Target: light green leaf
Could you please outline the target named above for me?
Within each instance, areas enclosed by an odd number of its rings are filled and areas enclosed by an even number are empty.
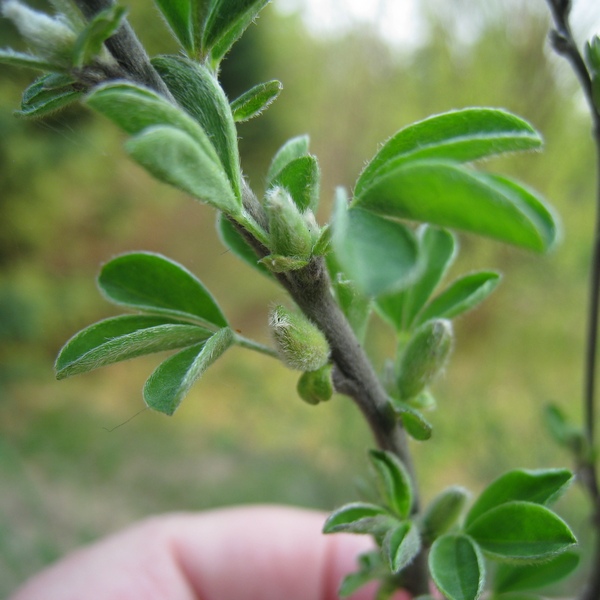
[[[168,415],[172,415],[198,378],[234,343],[235,337],[231,329],[223,328],[216,333],[205,342],[182,351],[163,362],[152,374],[145,384],[143,392],[145,401],[148,407]]]
[[[495,575],[493,588],[496,593],[519,592],[534,590],[553,584],[563,579],[573,572],[579,566],[580,558],[578,553],[567,551],[543,563],[531,564],[513,564],[503,563],[499,565]]]
[[[446,533],[456,525],[461,515],[469,497],[468,491],[459,486],[452,486],[445,489],[432,500],[424,512],[421,519],[421,524],[423,539],[429,544],[442,535]]]
[[[157,316],[137,315],[127,315],[107,319],[94,324],[79,332],[67,342],[58,355],[55,365],[56,377],[61,379],[77,374],[84,373],[100,367],[151,353],[190,346],[211,337],[212,332],[198,326]]]
[[[41,71],[64,71],[64,65],[57,64],[27,53],[19,52],[9,49],[0,49],[0,63],[7,64],[12,66],[23,67]]]
[[[357,196],[352,205],[381,215],[431,223],[435,225],[461,229],[533,250],[542,251],[548,250],[557,241],[558,227],[555,218],[541,199],[517,184],[502,178],[477,172],[455,163],[433,160],[420,160],[404,163],[377,179]]]
[[[347,209],[344,191],[338,189],[334,216],[332,245],[342,269],[356,285],[361,292],[368,296],[375,297],[389,293],[409,285],[416,275],[418,267],[418,249],[416,241],[410,230],[401,224],[360,209]]]
[[[536,560],[546,560],[568,549],[577,543],[576,539],[565,522],[548,508],[532,502],[512,501],[500,505],[487,511],[466,526],[465,531],[477,542],[484,552],[499,560],[520,561],[530,562]]]
[[[258,116],[276,100],[283,88],[281,82],[277,80],[273,80],[255,86],[243,94],[231,103],[231,109],[233,116],[235,122],[244,122]]]
[[[182,57],[172,56],[161,56],[153,59],[152,64],[158,72],[179,104],[198,122],[213,144],[237,198],[241,198],[241,176],[237,132],[229,102],[215,76],[205,66]]]
[[[406,402],[400,400],[391,396],[389,399],[391,407],[397,416],[401,421],[407,432],[410,436],[419,441],[426,441],[432,437],[432,426],[419,411]]]
[[[416,322],[416,326],[433,319],[445,318],[451,319],[477,306],[491,294],[500,282],[501,276],[498,272],[490,271],[481,271],[460,277],[430,302],[418,316]]]
[[[271,0],[214,0],[207,18],[203,36],[203,47],[206,52],[210,51],[211,60],[213,64],[217,64],[257,16],[260,11]]]
[[[566,490],[573,480],[573,475],[568,469],[554,469],[532,470],[516,469],[502,475],[491,483],[481,494],[468,513],[464,524],[468,526],[486,512],[510,501],[524,501],[546,505],[552,503]]]
[[[215,162],[193,138],[182,130],[169,126],[155,126],[147,129],[129,139],[125,144],[125,148],[129,155],[155,177],[230,215],[241,215],[241,200],[235,196],[227,177],[220,165]]]
[[[574,455],[577,461],[586,462],[593,462],[594,460],[590,445],[581,427],[576,425],[569,421],[564,413],[558,406],[552,405],[545,406],[544,415],[545,423],[551,435],[556,442],[562,446],[570,450]]]
[[[187,53],[193,55],[195,51],[195,41],[193,31],[192,8],[197,3],[196,0],[155,0],[157,5],[173,33]]]
[[[371,534],[375,535],[387,529],[394,521],[387,511],[382,507],[372,504],[360,502],[346,504],[333,512],[327,519],[323,528],[323,533],[327,534],[341,532],[367,534]]]
[[[309,137],[306,135],[295,137],[290,139],[278,150],[273,159],[268,170],[266,181],[267,187],[271,187],[271,183],[283,168],[292,161],[308,154],[309,142]]]
[[[111,302],[131,308],[172,317],[192,320],[218,327],[227,327],[227,321],[212,296],[200,281],[186,269],[178,263],[158,254],[140,252],[118,256],[103,266],[98,279],[99,288]]]
[[[81,68],[85,65],[90,64],[102,51],[104,42],[118,30],[126,16],[127,10],[123,7],[114,5],[94,15],[92,20],[87,23],[85,27],[79,34],[75,42],[73,49],[73,66],[77,68]]]
[[[388,562],[391,572],[397,574],[412,561],[421,549],[421,541],[418,529],[412,521],[404,521],[388,531],[385,536],[382,546],[382,550]]]
[[[377,476],[378,488],[383,501],[389,508],[392,512],[402,519],[408,518],[411,512],[413,500],[412,484],[409,475],[401,461],[394,454],[390,452],[379,450],[370,450],[369,455],[370,461]]]
[[[320,169],[316,158],[311,155],[306,155],[288,162],[273,179],[270,183],[270,187],[280,186],[286,189],[289,193],[300,211],[303,212],[310,208],[314,213],[317,209],[319,201]]]
[[[387,142],[365,168],[356,184],[355,193],[357,197],[376,180],[395,168],[402,162],[421,159],[440,159],[461,162],[469,162],[501,153],[538,148],[543,144],[539,134],[525,121],[514,115],[499,109],[487,108],[468,108],[433,116],[402,129]]]
[[[485,567],[483,558],[477,545],[467,536],[460,534],[447,534],[435,540],[429,555],[429,569],[435,584],[443,595],[450,600],[476,600],[482,593],[485,582]]]
[[[419,247],[419,257],[423,264],[421,273],[415,281],[407,289],[388,296],[384,296],[377,299],[377,308],[382,317],[395,327],[397,332],[410,329],[416,316],[426,303],[452,263],[456,255],[456,239],[449,231],[425,225],[418,229],[417,236]]]
[[[146,88],[129,82],[114,82],[97,86],[86,99],[87,104],[113,121],[127,133],[134,135],[149,127],[167,125],[180,129],[192,137],[201,147],[206,155],[210,156],[216,165],[220,165],[219,158],[213,145],[204,131],[197,122],[185,112],[161,96]]]
[[[52,113],[79,99],[84,93],[76,90],[72,85],[73,81],[69,76],[57,74],[53,73],[40,77],[25,90],[22,97],[21,110],[15,113],[18,117],[38,118]]]
[[[359,566],[359,570],[346,576],[337,592],[341,599],[351,595],[367,583],[372,580],[384,577],[388,574],[388,570],[386,566],[383,562],[381,553],[378,549],[373,551],[361,554],[358,558]]]

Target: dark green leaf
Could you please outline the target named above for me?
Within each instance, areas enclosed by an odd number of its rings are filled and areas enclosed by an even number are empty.
[[[216,65],[256,17],[262,8],[268,4],[269,0],[214,0],[208,15],[203,35],[203,47],[206,52],[210,50],[211,60]]]
[[[377,179],[357,196],[353,205],[382,215],[431,223],[440,226],[462,229],[537,251],[547,251],[557,240],[558,227],[554,217],[543,201],[515,183],[501,178],[477,172],[454,163],[434,160],[420,160],[404,163]]]
[[[515,501],[524,501],[541,504],[548,504],[555,501],[567,488],[573,480],[573,474],[567,469],[528,470],[519,469],[508,472],[499,477],[484,490],[471,508],[464,523],[468,526],[486,512],[508,502]]]
[[[270,182],[270,187],[279,186],[285,188],[290,194],[300,211],[303,212],[310,208],[314,213],[318,207],[319,199],[320,171],[317,160],[313,155],[306,155],[288,162]]]
[[[194,54],[195,50],[195,41],[193,31],[192,9],[198,3],[194,0],[155,0],[155,1],[175,36],[188,54]]]
[[[485,581],[485,568],[483,558],[476,544],[469,537],[459,534],[447,534],[435,540],[429,555],[429,569],[435,584],[443,595],[450,600],[476,600],[482,593]]]
[[[379,492],[384,502],[390,509],[394,513],[402,519],[407,519],[411,512],[413,500],[413,495],[410,477],[404,466],[399,459],[393,453],[380,450],[371,450],[369,453],[370,460],[377,476]]]
[[[280,81],[276,80],[272,80],[255,86],[243,94],[231,103],[231,108],[235,122],[243,122],[252,119],[260,114],[274,102],[282,90],[282,85]]]
[[[63,66],[50,62],[42,58],[26,53],[18,52],[11,49],[0,49],[0,63],[7,64],[12,66],[23,67],[41,71],[62,71],[64,70]]]
[[[84,94],[73,87],[73,80],[68,76],[56,74],[49,74],[41,77],[34,82],[24,91],[21,104],[21,110],[16,112],[16,116],[38,118],[54,112],[79,99]]]
[[[79,332],[67,342],[58,355],[55,366],[56,376],[61,379],[77,374],[84,373],[97,368],[151,353],[190,346],[211,337],[212,332],[192,324],[171,320],[156,316],[138,315],[127,315],[104,320],[94,324]]]
[[[416,323],[418,325],[430,320],[442,318],[451,319],[475,307],[491,294],[500,282],[502,276],[498,273],[491,271],[481,271],[463,276],[455,281],[428,304],[418,316]]]
[[[210,139],[226,172],[237,197],[241,199],[241,177],[238,148],[237,132],[228,100],[214,75],[205,66],[182,57],[170,56],[161,56],[153,59],[152,63],[180,105],[199,123]]]
[[[237,257],[268,277],[272,277],[271,272],[258,259],[257,255],[230,221],[224,215],[220,213],[218,217],[217,229],[221,240],[225,246],[231,250]]]
[[[216,165],[220,165],[219,158],[213,145],[204,131],[188,114],[151,90],[129,82],[114,82],[98,86],[86,99],[87,104],[113,121],[127,133],[134,135],[149,127],[167,125],[180,129],[192,137],[201,147],[206,155],[212,158]]]
[[[182,130],[169,126],[155,126],[147,129],[129,139],[125,145],[126,150],[133,159],[159,180],[169,184],[230,215],[240,215],[242,209],[241,200],[235,195],[225,174],[220,165],[216,163],[192,137]]]
[[[322,530],[326,534],[341,532],[367,534],[371,534],[375,535],[387,529],[394,522],[392,518],[386,510],[379,506],[367,503],[358,502],[345,505],[333,512],[327,519]]]
[[[172,415],[198,378],[234,343],[234,334],[230,328],[222,328],[205,342],[182,351],[163,362],[152,374],[145,384],[143,392],[145,401],[148,407],[168,415]]]
[[[377,306],[380,314],[399,331],[410,329],[416,316],[423,307],[455,258],[456,254],[456,241],[454,236],[448,231],[427,225],[420,227],[417,236],[419,247],[419,257],[423,264],[421,273],[412,285],[405,290],[377,299]]]
[[[270,187],[273,180],[286,165],[292,161],[308,154],[309,138],[306,134],[298,137],[292,138],[285,143],[276,153],[272,161],[267,174],[267,187]]]
[[[392,408],[396,414],[401,420],[403,425],[410,436],[419,441],[425,441],[431,438],[432,432],[432,426],[424,417],[421,413],[409,404],[396,398],[392,397],[389,399]]]
[[[467,162],[502,153],[539,148],[542,143],[540,136],[528,123],[516,116],[501,110],[489,108],[468,108],[433,116],[402,129],[387,142],[365,168],[356,184],[355,195],[360,196],[365,189],[372,185],[374,180],[383,176],[402,162],[420,159],[438,159]]]
[[[102,268],[98,281],[101,290],[109,300],[117,304],[144,311],[166,315],[177,318],[191,319],[219,327],[227,327],[227,322],[220,309],[209,292],[197,278],[181,265],[158,254],[141,252],[127,254],[117,257],[109,262]]]
[[[531,502],[515,501],[505,503],[485,512],[475,520],[468,523],[465,530],[479,545],[487,553],[498,559],[518,561],[546,560],[568,549],[577,543],[576,539],[565,522],[545,506]]]
[[[398,573],[412,561],[421,549],[421,541],[418,530],[414,523],[410,521],[404,521],[388,531],[385,536],[382,547],[383,552],[387,560],[392,573]]]
[[[104,42],[118,30],[126,16],[127,10],[123,7],[114,5],[96,14],[93,18],[78,35],[73,50],[73,67],[80,68],[89,64],[101,53]]]
[[[468,491],[459,486],[451,486],[440,493],[429,504],[424,512],[421,520],[423,537],[426,542],[430,543],[440,536],[446,533],[455,526],[461,515],[469,496]]]
[[[386,294],[407,286],[416,275],[418,266],[418,249],[416,241],[410,230],[401,224],[360,209],[347,209],[344,192],[338,189],[333,226],[332,245],[342,269],[365,295],[375,297]]]
[[[571,574],[579,566],[580,557],[576,552],[567,551],[544,563],[516,565],[505,563],[499,565],[494,578],[494,589],[495,593],[518,592],[534,590],[556,583]]]

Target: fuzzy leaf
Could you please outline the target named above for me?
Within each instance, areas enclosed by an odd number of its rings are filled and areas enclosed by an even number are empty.
[[[386,530],[393,521],[393,520],[387,511],[381,507],[373,504],[357,502],[345,505],[333,512],[327,519],[323,528],[323,533],[327,534],[341,532],[368,534],[375,534],[380,533],[382,529]]]
[[[381,215],[430,223],[444,227],[458,228],[536,251],[546,251],[555,244],[558,234],[558,226],[555,218],[543,201],[531,192],[515,183],[503,178],[477,172],[452,162],[432,160],[417,160],[403,163],[375,180],[357,195],[352,205]]]
[[[172,415],[198,378],[234,343],[234,335],[231,329],[224,327],[206,341],[202,343],[182,351],[163,362],[152,374],[145,384],[143,392],[145,401],[148,407],[168,415]]]
[[[345,196],[343,191],[338,190],[334,215],[332,245],[342,269],[365,295],[375,297],[389,293],[408,285],[415,276],[418,268],[418,249],[416,241],[410,230],[401,224],[360,209],[347,209]]]
[[[289,193],[300,211],[303,212],[309,209],[316,211],[319,200],[320,171],[317,159],[311,155],[306,155],[288,162],[273,179],[270,183],[270,187],[280,186],[286,189]]]
[[[266,181],[267,187],[271,187],[271,183],[283,168],[292,161],[308,154],[309,137],[306,135],[295,137],[290,139],[278,150],[273,159],[268,170]]]
[[[161,56],[153,59],[152,64],[158,72],[179,104],[198,122],[210,139],[218,155],[236,196],[241,199],[241,177],[238,147],[237,132],[228,100],[214,75],[203,65],[182,57],[172,56]]]
[[[0,63],[7,64],[12,66],[23,67],[41,71],[62,71],[64,70],[63,66],[54,63],[28,53],[18,52],[11,49],[0,49]]]
[[[123,7],[114,5],[96,14],[87,24],[78,36],[73,49],[73,64],[75,68],[80,68],[92,62],[95,57],[101,52],[104,42],[118,30],[126,16],[127,10]]]
[[[425,541],[430,543],[453,528],[459,519],[466,503],[469,497],[468,491],[459,486],[452,486],[445,489],[432,500],[424,512],[421,520],[422,526],[422,534]]]
[[[241,200],[235,196],[227,177],[220,165],[216,163],[192,137],[180,129],[168,126],[155,126],[147,129],[129,139],[124,146],[131,157],[157,179],[171,185],[216,208],[230,215],[237,215],[241,213]]]
[[[16,116],[22,117],[37,118],[50,114],[66,106],[79,99],[84,93],[77,90],[72,86],[73,81],[70,77],[56,74],[49,74],[41,77],[31,84],[23,93],[21,105],[21,110],[16,112]]]
[[[391,295],[377,298],[377,306],[379,313],[398,331],[409,330],[416,316],[426,303],[453,261],[456,255],[456,239],[449,231],[426,225],[419,229],[417,237],[419,245],[419,256],[423,264],[423,269],[415,282],[406,289]]]
[[[244,122],[258,116],[276,100],[283,88],[281,82],[276,79],[271,81],[262,83],[255,86],[243,94],[231,103],[231,110],[233,114],[234,121],[239,122]]]
[[[151,353],[190,346],[211,337],[212,332],[192,324],[166,319],[162,317],[142,315],[126,315],[100,321],[79,332],[67,342],[58,355],[55,365],[56,377],[61,379],[77,374],[84,373],[100,367]]]
[[[108,300],[117,304],[138,310],[197,321],[219,327],[227,327],[227,322],[220,309],[209,292],[197,278],[181,265],[158,254],[141,252],[121,255],[104,265],[98,279],[99,287]]]
[[[451,319],[475,307],[491,294],[500,282],[502,275],[493,271],[481,271],[460,277],[428,304],[417,318],[416,325],[420,325],[432,319],[446,318]]]
[[[469,162],[501,153],[539,148],[542,144],[540,136],[528,123],[516,116],[502,110],[487,108],[468,108],[433,116],[402,129],[387,142],[365,168],[356,184],[355,195],[358,196],[376,180],[403,162],[422,159],[441,159],[462,162]]]
[[[568,576],[579,566],[580,556],[576,552],[567,551],[544,563],[528,564],[515,564],[503,563],[499,565],[495,575],[493,588],[496,593],[506,593],[536,590],[558,582]]]
[[[476,544],[467,536],[460,534],[447,534],[435,540],[429,555],[429,569],[435,583],[443,595],[450,600],[476,600],[482,593],[485,581],[485,568],[483,558]]]
[[[573,476],[571,472],[565,469],[526,470],[517,469],[505,473],[490,484],[481,494],[468,512],[465,522],[466,527],[471,524],[486,512],[508,502],[515,501],[524,501],[546,505],[552,503],[566,490],[573,480]]]
[[[406,519],[410,515],[413,499],[412,487],[410,477],[404,466],[396,456],[389,452],[378,450],[370,450],[369,457],[378,479],[378,487],[383,500],[390,510],[401,518]]]
[[[384,555],[387,559],[390,569],[392,573],[398,573],[412,561],[421,549],[421,541],[418,530],[414,523],[410,521],[404,521],[387,532],[384,538],[382,548]]]
[[[346,576],[343,581],[338,591],[339,598],[345,598],[351,595],[368,582],[382,577],[387,575],[387,567],[383,562],[381,553],[378,549],[373,551],[361,554],[358,558],[359,566],[359,570]]]
[[[465,532],[474,539],[484,551],[499,560],[520,561],[530,562],[536,560],[546,560],[568,549],[577,543],[576,539],[565,522],[549,509],[539,504],[522,501],[512,501],[500,505],[487,511],[466,526]]]
[[[406,402],[391,397],[390,402],[392,408],[396,414],[401,420],[403,425],[410,436],[419,441],[426,441],[432,437],[432,426],[419,411]]]
[[[195,50],[195,43],[193,31],[192,8],[196,4],[196,0],[155,0],[157,5],[173,33],[188,54],[194,54]]]

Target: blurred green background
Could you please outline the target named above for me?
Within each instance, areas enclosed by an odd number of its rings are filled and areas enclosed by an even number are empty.
[[[93,283],[100,264],[119,252],[142,250],[158,251],[188,266],[211,288],[236,329],[267,343],[266,318],[270,304],[284,299],[277,289],[225,251],[214,232],[215,212],[150,179],[124,156],[121,133],[108,122],[80,107],[40,122],[23,122],[12,115],[32,74],[2,66],[0,78],[0,598],[48,562],[72,548],[152,513],[256,502],[278,502],[325,509],[356,498],[356,481],[367,474],[365,451],[373,442],[357,411],[344,396],[313,409],[295,397],[295,374],[268,358],[235,348],[209,370],[172,419],[144,410],[140,386],[160,359],[141,359],[56,383],[51,367],[59,346],[82,326],[119,312],[102,300]],[[568,457],[549,440],[541,421],[542,406],[553,400],[579,422],[587,276],[593,219],[594,157],[586,112],[573,77],[546,45],[548,22],[542,2],[420,1],[419,41],[390,46],[379,36],[375,21],[345,20],[345,27],[322,36],[310,31],[297,5],[274,1],[225,61],[222,80],[231,99],[263,79],[279,78],[285,86],[282,95],[264,116],[239,127],[245,173],[259,192],[272,154],[289,137],[308,132],[323,173],[322,221],[327,218],[335,185],[351,186],[378,144],[402,126],[435,113],[471,105],[502,106],[530,120],[547,139],[544,153],[496,159],[485,167],[518,177],[543,193],[562,216],[565,240],[553,254],[541,257],[469,236],[460,236],[462,254],[453,274],[481,267],[499,268],[506,277],[497,292],[477,311],[458,321],[456,351],[445,376],[435,385],[440,409],[430,416],[435,428],[433,441],[413,445],[425,499],[449,484],[458,483],[477,491],[506,468],[568,466]],[[152,54],[177,51],[148,0],[129,0],[131,19]],[[588,504],[576,488],[559,507],[585,541]],[[388,333],[376,320],[367,343],[378,367],[393,343]],[[13,28],[0,18],[0,47],[19,44]],[[583,36],[591,21],[581,13],[577,23]]]

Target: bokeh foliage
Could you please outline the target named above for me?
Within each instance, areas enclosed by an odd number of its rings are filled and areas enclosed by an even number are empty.
[[[133,250],[159,251],[191,267],[217,296],[236,329],[265,341],[268,303],[280,300],[275,289],[226,252],[215,237],[213,212],[156,183],[124,157],[121,134],[106,121],[76,107],[43,122],[21,123],[12,117],[26,74],[3,66],[0,81],[0,469],[0,595],[65,550],[143,516],[166,510],[192,510],[239,502],[283,502],[328,509],[354,496],[352,474],[361,468],[370,438],[354,408],[343,397],[311,410],[295,397],[295,377],[265,358],[235,350],[211,371],[172,420],[144,410],[138,388],[156,359],[145,359],[65,382],[55,383],[51,367],[57,350],[70,335],[89,322],[115,313],[97,297],[93,281],[101,263],[118,253]],[[457,352],[447,374],[436,385],[436,397],[446,406],[433,416],[436,440],[414,450],[426,498],[454,482],[479,489],[508,467],[563,466],[569,459],[553,446],[540,423],[543,403],[552,399],[578,420],[588,251],[591,228],[593,157],[586,116],[580,109],[573,82],[561,74],[545,49],[546,19],[526,11],[482,24],[478,37],[462,44],[432,11],[430,40],[420,48],[397,53],[370,32],[357,29],[336,40],[313,39],[294,16],[283,18],[271,6],[224,62],[222,81],[231,99],[260,80],[282,79],[282,96],[264,116],[240,126],[242,161],[255,188],[260,189],[271,156],[286,138],[307,132],[322,168],[324,197],[338,184],[350,185],[379,142],[404,125],[434,113],[471,105],[501,106],[530,120],[546,139],[544,154],[502,158],[501,170],[526,181],[545,194],[564,219],[564,242],[552,255],[541,257],[461,235],[462,253],[455,272],[491,267],[504,271],[504,281],[488,304],[457,323]],[[175,51],[154,13],[140,0],[131,3],[131,17],[152,53]],[[583,524],[583,499],[574,493],[563,507],[575,528]],[[376,357],[393,341],[378,333],[366,342]],[[12,30],[0,19],[0,38],[12,44]]]

